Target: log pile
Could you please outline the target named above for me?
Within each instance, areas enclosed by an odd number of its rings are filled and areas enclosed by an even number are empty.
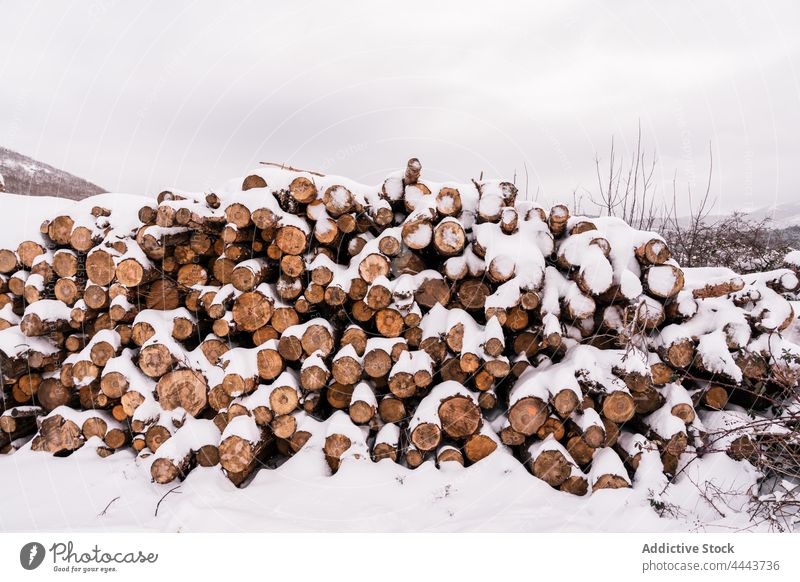
[[[114,209],[82,204],[41,224],[40,232],[10,249],[0,249],[0,363],[2,375],[1,449],[8,453],[31,441],[31,449],[65,455],[91,441],[101,456],[131,446],[158,484],[184,478],[195,466],[218,467],[235,485],[244,485],[256,470],[298,452],[315,437],[332,473],[348,459],[387,460],[414,468],[426,461],[469,465],[497,453],[512,454],[550,486],[581,496],[591,490],[630,486],[643,453],[658,455],[666,475],[675,475],[682,454],[696,450],[705,435],[699,410],[768,406],[798,380],[798,347],[780,335],[794,320],[798,265],[746,277],[720,269],[680,269],[660,235],[636,230],[616,218],[572,216],[564,204],[547,209],[523,199],[512,182],[480,179],[467,183],[436,183],[423,179],[419,161],[414,159],[375,188],[342,178],[268,164],[222,188],[200,194],[169,190],[141,208],[134,228],[116,227]]]

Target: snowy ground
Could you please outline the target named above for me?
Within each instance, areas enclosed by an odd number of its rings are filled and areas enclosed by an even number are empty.
[[[648,532],[757,530],[741,508],[746,496],[713,500],[719,512],[701,499],[694,484],[710,480],[721,489],[746,488],[754,476],[748,466],[717,453],[691,465],[660,500],[678,506],[678,518],[660,518],[649,502],[653,490],[664,486],[654,479],[635,482],[632,490],[603,490],[582,498],[556,491],[528,473],[513,457],[498,452],[470,468],[448,467],[439,471],[430,461],[413,471],[387,460],[375,464],[368,460],[346,459],[337,475],[329,475],[319,444],[312,439],[303,450],[277,469],[262,469],[245,489],[234,488],[217,468],[196,468],[176,490],[164,497],[175,485],[153,485],[146,465],[139,465],[129,450],[101,459],[89,444],[68,458],[58,458],[24,449],[0,459],[0,497],[14,502],[5,504],[0,514],[1,531],[37,530],[124,531],[504,531],[643,531]]]

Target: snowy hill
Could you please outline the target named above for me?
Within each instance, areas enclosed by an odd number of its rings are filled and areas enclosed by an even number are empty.
[[[104,192],[103,188],[69,173],[6,148],[0,146],[0,173],[3,177],[5,182],[5,191],[35,196],[50,196],[78,200],[86,197]]]
[[[800,226],[800,202],[790,202],[763,207],[746,212],[750,219],[757,221],[767,218],[771,220],[773,225],[776,229],[780,229]]]
[[[734,211],[742,213],[749,220],[753,222],[760,222],[765,219],[770,221],[770,226],[776,230],[781,230],[800,226],[800,202],[787,202],[784,203],[754,208],[738,208]],[[733,214],[734,210],[723,212],[714,212],[708,217],[708,221],[712,222],[723,219]],[[690,216],[681,216],[678,221],[682,224],[688,224],[690,220]]]

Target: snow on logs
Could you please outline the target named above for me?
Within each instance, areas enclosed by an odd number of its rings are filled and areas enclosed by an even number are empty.
[[[111,200],[81,202],[45,220],[38,232],[0,251],[0,366],[3,394],[0,416],[0,451],[10,453],[29,442],[33,450],[65,455],[89,443],[102,457],[129,446],[160,485],[184,478],[197,466],[216,467],[238,486],[245,485],[258,468],[301,451],[323,458],[332,474],[355,460],[397,462],[413,469],[430,459],[439,468],[467,466],[496,454],[512,454],[549,486],[574,494],[628,486],[641,466],[671,475],[704,431],[696,409],[722,410],[731,405],[765,406],[800,378],[800,349],[784,332],[797,318],[800,254],[790,253],[783,269],[745,275],[714,268],[681,269],[660,235],[636,230],[617,218],[573,216],[564,204],[545,209],[520,198],[513,183],[497,180],[438,183],[425,179],[420,162],[416,158],[375,186],[271,164],[201,195],[172,189],[137,202],[136,212]]]

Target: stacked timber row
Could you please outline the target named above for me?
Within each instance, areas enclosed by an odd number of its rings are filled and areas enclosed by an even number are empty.
[[[549,485],[571,493],[629,486],[644,455],[652,456],[669,476],[705,442],[701,410],[769,406],[797,383],[799,348],[780,334],[796,319],[791,300],[798,289],[797,265],[746,277],[721,269],[680,269],[660,235],[633,229],[618,218],[572,216],[564,204],[546,209],[522,198],[514,184],[500,179],[441,184],[424,179],[417,159],[375,187],[342,178],[270,165],[208,193],[165,191],[138,211],[138,221],[85,201],[43,223],[39,233],[0,253],[0,363],[3,383],[0,446],[6,453],[25,446],[63,456],[90,442],[102,456],[131,446],[158,484],[184,478],[195,466],[218,467],[238,486],[272,460],[316,447],[334,473],[346,461],[365,460],[395,462],[414,468],[427,461],[470,465],[494,454],[512,454]],[[744,442],[731,455],[747,456]]]

